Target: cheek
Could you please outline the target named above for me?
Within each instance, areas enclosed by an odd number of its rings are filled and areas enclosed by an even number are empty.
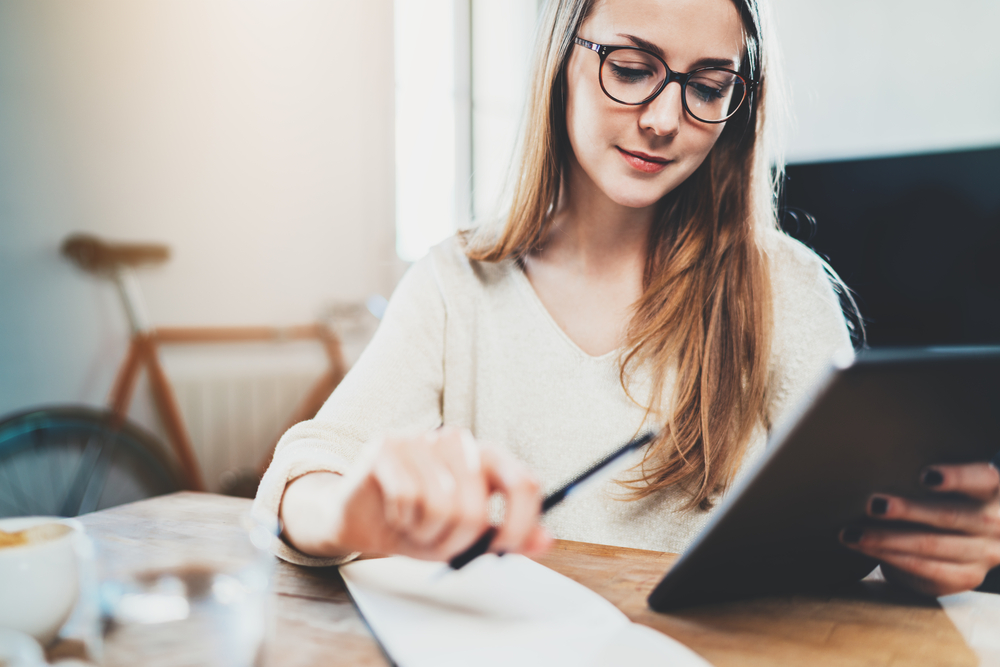
[[[583,162],[587,162],[587,157],[596,151],[598,139],[601,135],[602,113],[587,101],[578,99],[573,101],[568,100],[567,109],[567,128],[571,148],[577,159]]]
[[[599,137],[603,134],[603,127],[607,122],[607,114],[590,90],[585,90],[587,84],[578,81],[578,85],[572,86],[567,94],[566,109],[566,124],[571,146],[577,158],[581,159],[586,155],[594,151]]]
[[[699,123],[700,127],[690,127],[684,128],[689,131],[685,134],[682,129],[681,134],[684,140],[683,146],[679,147],[683,156],[682,168],[678,175],[680,180],[677,184],[684,181],[700,167],[716,144],[722,132],[722,126],[708,126]]]
[[[692,127],[689,133],[689,149],[690,153],[697,161],[700,164],[716,144],[724,128],[724,125],[708,125],[692,121],[698,124]]]
[[[568,62],[566,74],[567,87],[566,100],[566,125],[571,147],[576,158],[582,163],[588,162],[588,155],[592,159],[604,154],[608,147],[617,142],[616,137],[622,133],[624,125],[634,121],[634,115],[629,108],[614,103],[603,93],[597,74],[597,55],[579,50]],[[592,62],[585,56],[594,56]]]

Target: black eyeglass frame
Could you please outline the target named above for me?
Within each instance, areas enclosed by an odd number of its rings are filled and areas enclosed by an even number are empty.
[[[574,43],[597,53],[600,57],[599,70],[599,82],[603,91],[607,97],[620,104],[631,106],[638,106],[646,104],[655,99],[672,81],[676,81],[682,86],[682,104],[686,112],[697,121],[710,124],[717,124],[725,122],[732,118],[748,99],[759,84],[757,80],[749,79],[737,72],[726,68],[712,66],[699,68],[687,73],[676,72],[671,70],[663,58],[656,54],[643,48],[634,46],[612,46],[599,44],[574,36]],[[612,53],[620,50],[635,50],[649,55],[662,63],[666,73],[666,77],[659,87],[643,100],[638,102],[625,102],[616,98],[608,92],[603,81],[603,68],[606,58]],[[687,85],[691,77],[706,70],[723,71],[738,77],[744,84],[744,93],[742,98],[739,102],[726,117],[720,120],[705,120],[695,115],[688,106],[686,92]]]

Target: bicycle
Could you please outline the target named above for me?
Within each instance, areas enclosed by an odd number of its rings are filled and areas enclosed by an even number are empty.
[[[131,328],[130,345],[112,386],[107,409],[80,406],[51,406],[22,411],[0,420],[0,517],[39,514],[73,516],[179,490],[204,491],[205,485],[173,388],[159,358],[160,344],[276,342],[314,340],[323,345],[328,365],[320,378],[315,381],[288,420],[287,427],[313,416],[348,370],[339,336],[329,325],[318,323],[285,327],[153,327],[148,323],[134,270],[141,266],[163,263],[170,257],[168,246],[155,244],[116,244],[78,233],[64,240],[61,253],[86,272],[114,281]],[[146,369],[155,405],[167,435],[169,450],[152,434],[126,418],[139,374]],[[229,493],[251,497],[271,454],[257,466],[255,477],[235,481]],[[340,311],[341,317],[363,307],[355,305]]]

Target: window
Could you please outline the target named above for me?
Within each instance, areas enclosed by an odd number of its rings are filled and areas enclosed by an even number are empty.
[[[516,138],[527,85],[527,69],[539,0],[395,0],[396,150],[396,209],[397,253],[405,262],[422,258],[429,248],[474,220],[493,215]]]

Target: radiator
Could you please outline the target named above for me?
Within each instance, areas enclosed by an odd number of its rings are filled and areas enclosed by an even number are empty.
[[[308,350],[308,345],[273,346],[272,345],[201,346],[164,352],[164,361],[208,491],[228,493],[239,478],[257,474],[258,467],[269,455],[296,408],[327,366],[322,350]]]
[[[228,493],[233,490],[234,483],[241,481],[245,493],[247,479],[254,479],[262,462],[266,461],[292,415],[314,383],[329,366],[321,344],[313,341],[274,343],[175,345],[161,347],[161,358],[176,395],[208,491]],[[373,335],[378,320],[368,315],[355,313],[352,320],[338,312],[340,322],[351,325],[338,327],[347,366],[352,365]],[[162,427],[153,429],[163,437]]]
[[[177,379],[174,384],[180,408],[190,436],[196,457],[201,467],[204,481],[210,492],[230,492],[241,476],[257,474],[257,468],[269,455],[292,414],[318,375],[297,373],[275,374],[255,374]]]

